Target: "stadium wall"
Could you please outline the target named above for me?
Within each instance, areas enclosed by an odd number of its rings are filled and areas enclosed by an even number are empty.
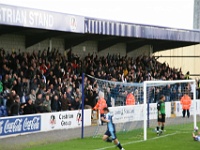
[[[44,40],[26,49],[25,46],[25,36],[21,35],[9,34],[7,34],[5,35],[0,36],[0,48],[4,48],[7,52],[18,51],[19,48],[22,51],[20,52],[26,51],[31,52],[34,50],[43,50],[48,48],[49,47],[55,48],[59,50],[63,55],[65,50],[64,45],[64,39],[60,38],[53,38]],[[97,41],[86,41],[76,46],[72,47],[72,52],[79,55],[80,56],[84,57],[85,56],[89,53],[98,53],[99,56],[104,56],[108,54],[118,54],[118,52],[121,56],[125,56],[126,54],[131,57],[136,57],[142,55],[151,55],[151,50],[149,45],[146,45],[128,53],[126,53],[126,44],[124,43],[119,43],[114,45],[99,52],[98,51],[98,45]]]
[[[153,54],[152,53],[151,46],[150,45],[146,45],[144,46],[143,46],[139,48],[128,53],[127,55],[131,57],[137,57],[143,55],[149,56]]]
[[[26,49],[25,46],[25,36],[21,35],[10,34],[7,34],[0,36],[0,48],[4,48],[6,51],[7,52],[18,51],[19,48],[22,52],[27,51],[32,52],[34,50],[42,50],[47,49],[50,45],[50,39],[45,40],[38,43]],[[53,38],[51,39],[52,43],[52,48],[55,48],[60,50],[61,52],[64,51],[64,39],[58,38]]]
[[[126,44],[124,43],[119,43],[103,50],[99,52],[97,51],[98,47],[97,49],[98,46],[96,41],[87,41],[72,48],[73,53],[75,53],[79,55],[79,56],[83,55],[84,56],[88,54],[89,53],[98,53],[99,56],[104,56],[108,54],[118,54],[118,52],[121,56],[125,56],[126,54],[131,57],[136,57],[142,55],[146,55],[148,56],[152,54],[151,50],[150,45],[146,45],[130,52],[128,53],[126,53]],[[84,50],[85,48],[85,52]]]
[[[108,54],[108,53],[111,54],[116,54],[118,53],[123,56],[126,55],[126,45],[123,43],[119,43],[115,45],[105,49],[104,50],[99,52],[97,51],[98,49],[98,43],[95,41],[87,41],[85,42],[80,44],[72,48],[73,53],[75,53],[79,55],[80,56],[84,56],[88,54],[89,53],[98,53],[99,56],[104,56]]]
[[[7,34],[0,36],[0,47],[5,49],[6,51],[11,52],[15,50],[21,49],[23,51],[25,48],[25,37],[21,35]]]
[[[83,57],[87,55],[88,53],[92,53],[90,54],[98,52],[97,51],[97,42],[93,41],[87,41],[85,42],[84,42],[76,46],[72,47],[72,52],[79,55],[79,56],[83,56]]]
[[[118,54],[118,52],[121,56],[125,56],[126,54],[126,44],[124,43],[119,43],[111,47],[105,49],[98,54],[102,56],[109,54],[107,53],[112,54]]]
[[[30,51],[37,50],[43,50],[48,48],[49,46],[50,48],[50,40],[52,41],[52,48],[56,48],[57,49],[61,52],[65,51],[64,50],[64,39],[58,38],[53,38],[51,39],[49,39],[42,41],[41,42],[34,45],[26,49],[26,50]]]
[[[174,49],[162,51],[154,53],[155,56],[162,56],[160,57],[159,57],[158,61],[163,62],[164,62],[168,63],[170,67],[181,68],[183,73],[185,73],[188,71],[190,71],[190,74],[196,74],[196,75],[200,74],[199,66],[200,62],[200,44],[192,46],[190,46]],[[200,78],[200,76],[192,76],[192,78]],[[164,57],[167,56],[169,57]],[[177,56],[179,57],[174,57]],[[191,57],[194,56],[196,57]]]

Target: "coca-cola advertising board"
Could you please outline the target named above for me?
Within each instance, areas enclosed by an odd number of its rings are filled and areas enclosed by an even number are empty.
[[[35,115],[33,116],[15,117],[5,118],[1,118],[0,121],[0,136],[2,136],[18,134],[30,132],[34,132],[42,130],[41,129],[41,116],[39,115]]]

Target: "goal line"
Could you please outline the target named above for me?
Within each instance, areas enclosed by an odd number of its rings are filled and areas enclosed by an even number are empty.
[[[174,133],[168,134],[160,136],[154,137],[147,140],[149,141],[150,140],[154,140],[167,137],[169,136],[173,136],[180,133],[182,133],[184,132],[176,132]],[[124,145],[128,145],[136,143],[141,143],[146,141],[143,140],[139,140],[141,141],[133,141],[125,143],[122,144]],[[111,146],[95,149],[96,150],[104,150],[115,147],[115,145]],[[188,133],[189,132],[185,132],[184,133]]]

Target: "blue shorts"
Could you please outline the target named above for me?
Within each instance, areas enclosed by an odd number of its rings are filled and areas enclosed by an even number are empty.
[[[200,143],[200,136],[195,136],[194,139],[195,141],[199,141]]]
[[[117,139],[116,132],[115,131],[111,131],[107,130],[104,135],[107,135],[109,138],[111,135],[112,139],[113,140]]]

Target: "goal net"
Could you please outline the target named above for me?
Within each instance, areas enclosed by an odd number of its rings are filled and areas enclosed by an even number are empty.
[[[158,122],[158,115],[157,104],[160,100],[160,98],[163,94],[165,97],[165,123],[164,128],[162,132],[163,134],[167,134],[188,133],[192,134],[191,133],[196,126],[200,125],[199,119],[200,109],[200,101],[196,99],[196,84],[195,80],[176,80],[172,81],[145,81],[143,86],[144,90],[144,102],[147,106],[146,105],[147,111],[147,115],[144,115],[145,120],[147,120],[146,125],[147,128],[144,128],[144,140],[154,137],[156,133],[157,135],[158,129],[157,130]],[[183,110],[183,106],[186,110],[184,114]],[[159,129],[161,129],[161,124]]]
[[[165,95],[165,102],[166,120],[164,132],[163,134],[170,134],[173,132],[191,132],[194,128],[194,126],[198,126],[199,121],[197,115],[200,114],[200,104],[198,100],[196,102],[196,96],[195,81],[191,80],[164,81],[146,81],[143,83],[125,83],[94,78],[94,77],[87,75],[85,77],[85,92],[88,90],[92,90],[94,96],[93,99],[95,104],[98,100],[98,93],[100,92],[104,93],[104,97],[109,107],[110,112],[113,116],[113,121],[116,126],[117,133],[120,137],[120,139],[127,140],[136,141],[145,140],[156,136],[157,119],[158,115],[157,108],[157,104],[161,95]],[[100,113],[96,111],[93,111],[92,119],[92,123],[94,127],[92,133],[91,133],[94,138],[99,138],[106,130],[106,124],[101,122],[100,117]],[[190,115],[188,119],[187,114],[183,119],[182,112],[182,106],[180,100],[186,93],[191,99]]]
[[[143,115],[143,84],[137,83],[126,83],[104,80],[95,78],[91,76],[86,75],[85,78],[85,92],[91,89],[91,84],[93,93],[100,93],[100,92],[104,93],[104,98],[106,101],[110,111],[113,116],[113,121],[115,124],[115,128],[116,126],[117,133],[120,137],[120,139],[138,140],[142,140],[144,135],[143,134],[143,126],[144,122]],[[94,129],[92,135],[94,138],[98,138],[104,134],[106,130],[107,127],[105,123],[101,124],[100,115],[97,111],[93,111],[92,122]],[[126,101],[128,93],[134,95],[135,104],[138,104],[136,105],[132,105],[126,106]],[[97,96],[96,98],[92,98],[97,104],[98,99],[98,94],[96,94]],[[85,97],[87,97],[87,94],[85,94]]]

